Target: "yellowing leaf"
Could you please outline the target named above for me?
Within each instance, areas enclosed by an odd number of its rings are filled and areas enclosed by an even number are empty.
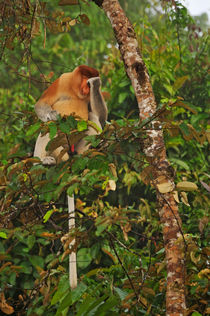
[[[179,203],[180,203],[178,193],[178,191],[173,191],[172,193],[176,202]]]
[[[44,232],[40,234],[40,236],[48,238],[56,238],[56,234],[45,232]]]
[[[203,233],[203,232],[205,228],[208,224],[209,223],[209,219],[208,216],[205,216],[201,218],[199,222],[199,225],[198,226],[201,233]]]
[[[110,163],[109,165],[110,171],[111,171],[113,176],[116,177],[117,177],[116,165],[115,167],[114,163]]]
[[[117,190],[116,189],[116,184],[114,180],[110,180],[108,181],[109,187],[109,189],[113,191]]]
[[[200,262],[201,256],[202,255],[198,255],[196,258],[195,253],[195,251],[191,251],[190,253],[190,257],[193,263],[194,262],[196,264],[198,264],[199,260]]]
[[[209,143],[210,143],[210,130],[206,130],[206,137]]]
[[[14,308],[12,306],[8,305],[5,298],[4,293],[1,293],[0,296],[0,309],[4,314],[9,315],[13,314],[14,312]]]
[[[123,225],[121,225],[121,228],[123,232],[124,238],[127,242],[128,240],[128,234],[127,234],[131,229],[131,225],[128,221],[127,224]]]
[[[158,264],[157,273],[158,274],[164,269],[166,265],[165,261],[162,262]]]
[[[184,76],[177,78],[173,85],[173,88],[175,91],[180,89],[184,84],[185,82],[189,77],[187,76]]]
[[[185,205],[190,206],[190,203],[189,205],[188,200],[186,192],[182,192],[180,193],[181,195],[181,200]]]
[[[183,181],[178,183],[177,183],[176,187],[178,190],[189,191],[193,191],[198,190],[198,188],[196,184],[192,182],[188,181]]]
[[[210,186],[201,180],[200,181],[201,183],[204,188],[209,192],[210,192]]]
[[[76,19],[72,19],[69,23],[70,26],[74,26],[77,22],[77,20]]]
[[[157,184],[157,187],[160,193],[167,193],[173,191],[174,187],[173,183],[172,183],[168,181],[169,182],[160,183],[162,184]]]
[[[11,148],[8,154],[10,157],[10,155],[14,155],[18,150],[20,148],[20,144],[16,144],[15,146]]]
[[[174,106],[178,106],[186,109],[190,111],[195,114],[197,114],[197,111],[189,106],[189,105],[179,100],[179,101],[176,102],[172,105]]]
[[[113,261],[115,263],[117,263],[117,259],[111,252],[104,248],[102,248],[102,251],[108,255]]]
[[[147,299],[142,296],[140,296],[139,299],[141,303],[143,303],[144,306],[147,306],[148,304],[147,300],[145,300]]]
[[[208,268],[202,270],[198,273],[198,277],[201,278],[203,278],[203,276],[208,277],[206,278],[210,277],[210,269],[206,269]]]

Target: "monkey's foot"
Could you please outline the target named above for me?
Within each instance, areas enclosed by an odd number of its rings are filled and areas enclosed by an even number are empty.
[[[43,165],[55,165],[56,163],[56,162],[55,158],[51,156],[49,156],[45,157],[42,161]]]

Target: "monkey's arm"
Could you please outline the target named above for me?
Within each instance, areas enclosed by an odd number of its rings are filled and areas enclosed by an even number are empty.
[[[35,111],[39,119],[45,122],[53,120],[57,120],[58,111],[53,110],[51,106],[45,103],[40,100],[35,105]]]
[[[92,115],[96,116],[98,119],[102,127],[104,126],[105,122],[107,119],[107,107],[103,97],[100,90],[101,82],[100,78],[99,77],[95,77],[88,79],[88,81],[87,81],[90,86],[90,106],[91,110],[88,116],[91,116],[91,111],[93,113]],[[88,118],[92,121],[91,117]]]
[[[90,110],[88,114],[88,119],[93,122],[100,128],[102,129],[107,119],[107,107],[102,95],[100,89],[101,82],[99,77],[96,77],[88,79],[88,83],[90,87]],[[77,143],[75,147],[76,151],[78,154],[82,154],[84,151],[88,150],[89,146],[84,138]],[[95,135],[99,133],[96,129],[90,126],[89,125],[86,135],[90,136],[91,135]]]

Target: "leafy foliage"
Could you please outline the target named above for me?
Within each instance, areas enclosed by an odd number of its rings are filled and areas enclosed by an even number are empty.
[[[0,256],[2,263],[0,270],[0,310],[5,314],[26,315],[143,315],[165,315],[165,295],[166,269],[161,227],[155,202],[154,188],[150,186],[151,170],[140,147],[145,138],[143,127],[149,127],[150,121],[144,122],[140,127],[138,121],[138,111],[132,88],[127,78],[107,22],[98,8],[84,6],[86,16],[82,17],[81,7],[71,6],[71,13],[63,6],[54,8],[51,2],[37,4],[27,1],[28,7],[23,6],[25,1],[16,1],[17,10],[12,10],[10,0],[6,5],[3,17],[4,26],[2,56],[4,62],[1,66],[3,80],[1,84],[1,107],[3,114],[0,121],[1,152],[0,179]],[[207,150],[210,135],[207,131],[207,33],[199,30],[184,8],[175,0],[176,6],[164,1],[164,14],[148,12],[149,4],[140,6],[139,1],[128,2],[128,8],[137,8],[131,14],[133,21],[138,21],[135,26],[139,42],[149,73],[159,107],[156,114],[163,127],[168,154],[172,165],[171,172],[176,172],[177,187],[174,193],[181,213],[185,246],[183,250],[186,268],[188,315],[204,315],[209,313],[207,306],[208,257],[207,233],[209,197],[208,172],[209,157]],[[91,149],[81,156],[70,153],[70,146],[83,137],[88,122],[77,121],[72,117],[60,119],[56,122],[40,123],[34,114],[33,105],[39,96],[45,82],[52,80],[64,71],[71,69],[81,63],[86,63],[100,68],[104,86],[111,96],[109,102],[109,121],[101,135],[89,137]],[[43,166],[38,159],[32,157],[35,140],[40,131],[50,134],[49,151],[62,145],[71,156],[70,161],[49,167]],[[77,289],[70,291],[68,280],[68,266],[69,244],[75,235],[80,282]],[[76,196],[76,230],[69,233],[66,193]],[[17,81],[17,72],[23,76],[38,80],[29,82],[22,76]],[[138,10],[148,13],[149,19],[146,14],[137,15]],[[15,29],[15,37],[7,36]],[[27,16],[21,14],[28,10]],[[29,23],[34,17],[34,24]],[[96,36],[95,29],[100,29]],[[86,15],[90,22],[88,27]],[[17,22],[13,21],[21,15]]]

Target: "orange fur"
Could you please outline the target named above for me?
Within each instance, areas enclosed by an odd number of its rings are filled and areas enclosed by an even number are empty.
[[[90,98],[90,89],[87,83],[87,79],[94,77],[99,76],[99,72],[95,69],[84,65],[80,65],[72,72],[63,74],[49,86],[47,90],[46,89],[37,103],[36,103],[35,107],[37,114],[44,112],[43,110],[49,106],[54,110],[58,112],[62,116],[67,115],[74,114],[84,119],[88,119],[88,105]]]

